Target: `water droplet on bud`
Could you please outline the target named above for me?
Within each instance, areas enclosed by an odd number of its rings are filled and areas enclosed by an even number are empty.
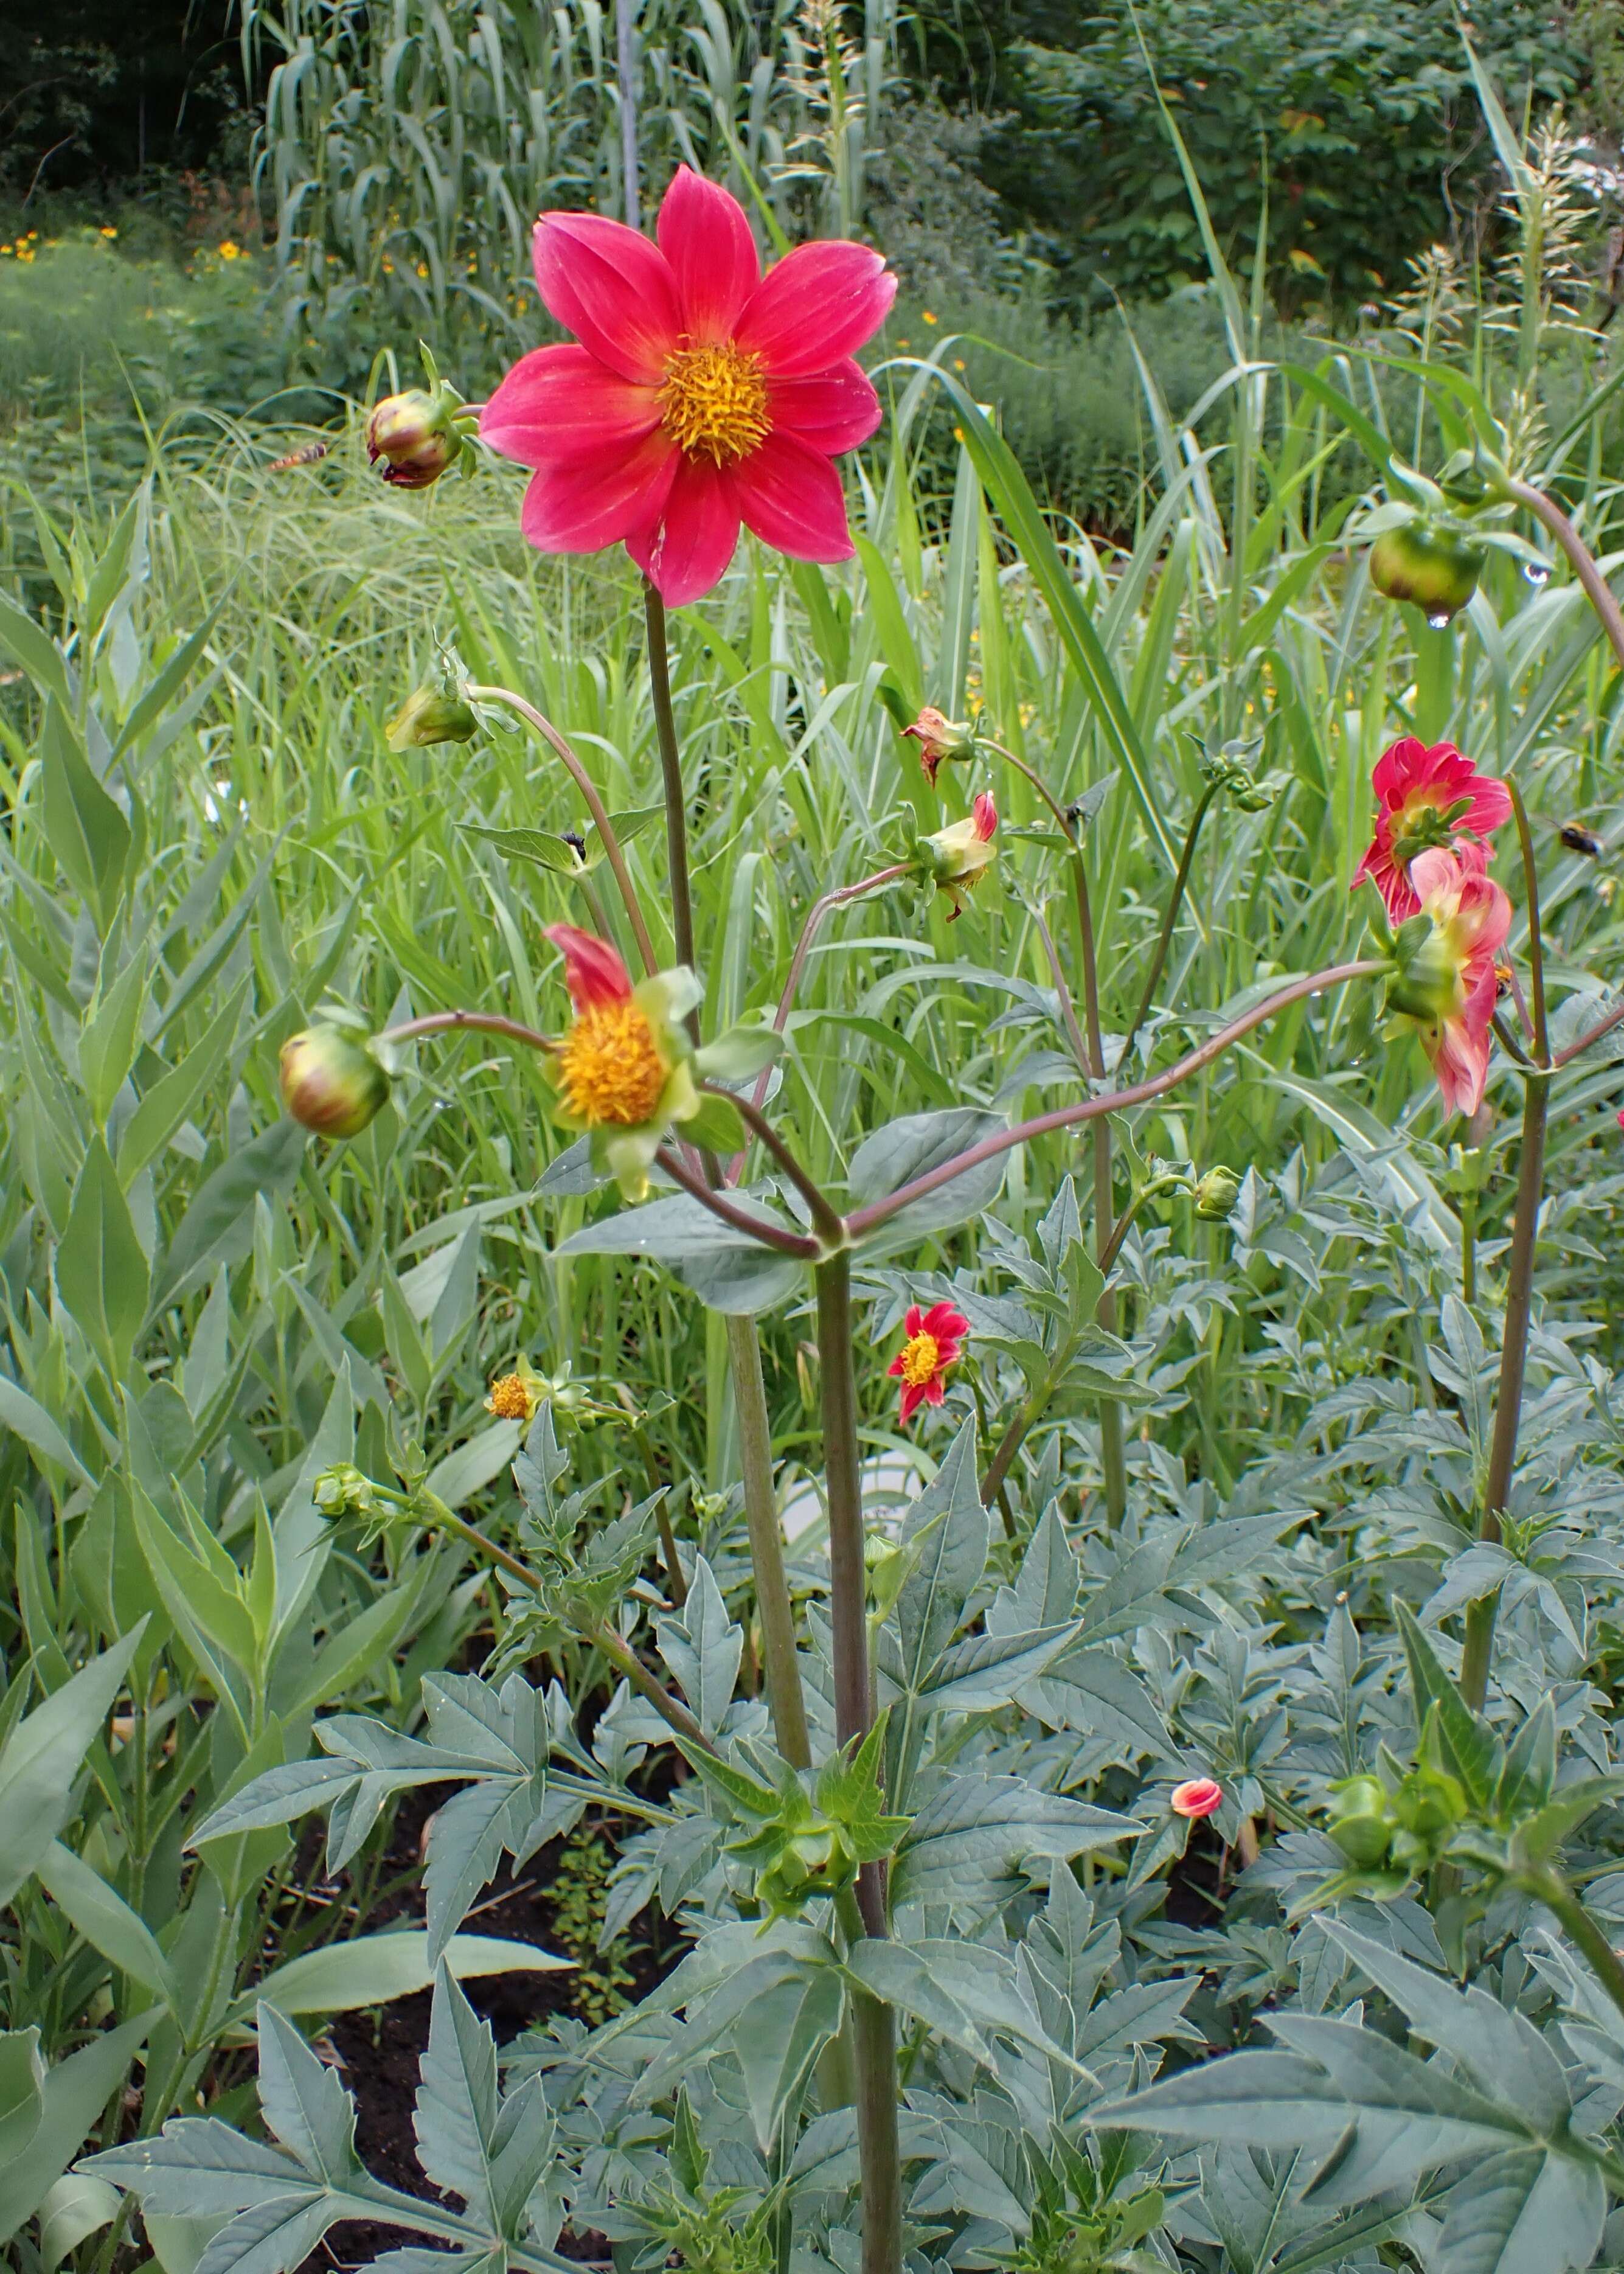
[[[1429,628],[1436,631],[1447,629],[1452,621],[1451,613],[1440,611],[1428,614],[1426,620]]]
[[[1541,587],[1548,582],[1551,572],[1549,567],[1542,561],[1530,561],[1524,562],[1522,573],[1527,582],[1536,588]]]

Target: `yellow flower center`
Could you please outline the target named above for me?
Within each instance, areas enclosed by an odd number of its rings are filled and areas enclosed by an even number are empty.
[[[689,457],[708,456],[718,468],[754,451],[771,432],[767,384],[759,355],[726,343],[673,350],[666,358],[660,399],[663,430]]]
[[[528,1421],[532,1416],[531,1397],[523,1377],[515,1373],[500,1378],[492,1383],[486,1404],[487,1410],[497,1418]]]
[[[922,1332],[907,1339],[901,1352],[902,1367],[901,1379],[906,1386],[916,1387],[928,1383],[936,1372],[939,1364],[940,1348],[936,1337]]]
[[[588,1123],[635,1126],[649,1121],[655,1112],[670,1070],[646,1014],[633,999],[592,1006],[580,1014],[557,1052],[561,1089],[569,1111]]]

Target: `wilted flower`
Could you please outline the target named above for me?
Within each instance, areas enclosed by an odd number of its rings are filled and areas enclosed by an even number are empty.
[[[582,553],[622,543],[671,606],[700,599],[727,569],[742,521],[765,543],[795,558],[831,563],[852,556],[843,488],[832,459],[868,440],[881,421],[878,397],[852,357],[884,320],[896,289],[877,252],[843,240],[801,245],[763,277],[748,218],[728,192],[680,166],[659,208],[657,244],[604,215],[545,212],[533,231],[533,262],[543,304],[578,341],[527,354],[504,378],[483,411],[481,434],[495,449],[534,469],[521,520],[528,541],[544,551]]]
[[[1372,584],[1385,596],[1420,606],[1437,629],[1448,621],[1472,597],[1486,559],[1483,548],[1465,538],[1415,520],[1383,533],[1372,546],[1368,561]]]
[[[944,1400],[946,1371],[960,1359],[970,1321],[949,1302],[942,1301],[926,1309],[917,1305],[908,1307],[905,1321],[906,1341],[886,1371],[900,1381],[899,1422],[906,1426],[921,1403],[939,1407]]]
[[[390,1080],[382,1067],[364,1046],[339,1028],[321,1027],[297,1033],[283,1044],[280,1055],[280,1088],[289,1115],[309,1130],[330,1139],[352,1138],[369,1125],[390,1097]]]
[[[993,794],[984,792],[977,796],[971,814],[919,840],[919,854],[926,871],[953,901],[950,922],[963,913],[963,895],[974,887],[981,874],[994,858],[994,841],[998,818]]]
[[[1429,747],[1410,736],[1394,743],[1378,761],[1372,776],[1379,808],[1373,840],[1352,880],[1355,887],[1367,877],[1379,888],[1391,920],[1396,924],[1414,914],[1421,901],[1410,870],[1416,855],[1429,847],[1458,850],[1462,842],[1485,838],[1511,817],[1511,794],[1500,779],[1479,774],[1472,762],[1448,742]]]
[[[1231,1214],[1241,1188],[1241,1179],[1227,1166],[1218,1165],[1206,1171],[1195,1180],[1192,1189],[1197,1217],[1207,1221],[1225,1221]]]
[[[1175,1814],[1188,1819],[1199,1819],[1211,1816],[1222,1803],[1223,1796],[1222,1786],[1209,1776],[1182,1781],[1171,1793],[1169,1804]]]
[[[1490,1032],[1499,986],[1494,958],[1509,931],[1512,912],[1506,892],[1486,876],[1486,854],[1482,847],[1466,842],[1454,855],[1432,847],[1416,855],[1410,873],[1420,901],[1419,913],[1402,928],[1396,945],[1401,968],[1389,990],[1389,1007],[1416,1021],[1447,1108],[1470,1116],[1482,1101],[1490,1053]]]
[[[369,459],[373,463],[384,460],[383,478],[395,486],[414,489],[427,487],[456,464],[469,443],[457,418],[457,398],[437,384],[432,391],[414,388],[384,398],[374,407],[367,420],[366,442]]]
[[[465,743],[478,732],[478,719],[470,707],[461,698],[431,684],[418,689],[410,697],[386,728],[386,742],[395,751],[447,742]]]
[[[951,720],[933,706],[925,706],[913,723],[901,730],[903,737],[914,739],[918,744],[921,768],[932,787],[935,784],[942,763],[972,758],[976,753],[976,737],[972,726]]]

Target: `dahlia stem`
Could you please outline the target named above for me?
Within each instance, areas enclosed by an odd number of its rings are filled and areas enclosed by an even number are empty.
[[[667,1175],[722,1222],[777,1252],[808,1261],[816,1261],[822,1252],[821,1243],[815,1238],[791,1232],[733,1202],[702,1177],[692,1172],[669,1146],[662,1147],[655,1156],[658,1165]]]
[[[546,1054],[559,1048],[554,1041],[522,1023],[502,1015],[455,1009],[410,1020],[380,1033],[374,1040],[386,1043],[402,1042],[437,1033],[455,1031],[478,1031],[499,1035]]]
[[[779,1752],[794,1766],[810,1766],[810,1747],[795,1645],[793,1608],[787,1582],[772,1467],[771,1434],[757,1329],[753,1318],[727,1316],[726,1337],[740,1435],[744,1499],[771,1713]],[[695,968],[695,949],[685,799],[670,681],[666,616],[664,602],[651,581],[644,577],[644,604],[651,697],[662,772],[674,945],[679,963]],[[710,1154],[703,1155],[703,1175],[692,1176],[666,1148],[658,1157],[675,1180],[720,1218],[762,1236],[761,1227],[724,1196],[719,1166]],[[816,1223],[821,1212],[838,1229],[838,1219],[782,1141],[769,1128],[766,1140],[807,1197]],[[820,1241],[773,1229],[764,1244],[809,1260],[820,1252]],[[697,1006],[686,1021],[692,1040],[700,1041]]]
[[[551,744],[575,781],[587,806],[615,878],[645,970],[651,975],[658,969],[658,962],[622,850],[602,800],[582,763],[564,736],[539,710],[513,690],[493,686],[470,685],[463,690],[469,701],[503,704],[523,718]]]
[[[1550,1073],[1538,1068],[1525,1073],[1524,1112],[1493,1433],[1478,1539],[1497,1545],[1502,1535],[1501,1516],[1508,1502],[1518,1439],[1530,1317],[1534,1265],[1542,1190]],[[1462,1694],[1474,1710],[1481,1710],[1486,1697],[1499,1600],[1498,1593],[1468,1605],[1461,1684]]]
[[[837,1736],[843,1748],[860,1746],[871,1727],[872,1713],[867,1623],[867,1586],[858,1450],[858,1418],[853,1352],[849,1258],[843,1250],[820,1263],[816,1276],[830,1548],[831,1623]],[[862,2203],[862,2274],[901,2274],[901,2194],[894,2018],[889,2007],[860,1992],[853,1999],[857,2121]],[[847,1928],[878,1938],[887,1933],[882,1866],[869,1863],[860,1872]]]
[[[1220,785],[1207,786],[1192,813],[1139,1003],[1128,1028],[1119,1064],[1125,1065],[1139,1032],[1152,1007],[1155,990],[1166,965],[1177,916],[1186,891],[1201,826]]]
[[[1169,1094],[1268,1019],[1307,998],[1354,981],[1387,975],[1392,967],[1387,959],[1365,959],[1326,968],[1298,980],[1236,1020],[1165,1072],[1120,1089],[1103,1093],[1035,1118],[982,1141],[959,1156],[845,1218],[847,1239],[856,1242],[917,1200],[936,1192],[984,1161],[1035,1139],[1147,1103]]]
[[[1574,524],[1549,496],[1531,486],[1507,476],[1501,485],[1504,493],[1521,504],[1552,533],[1568,560],[1598,617],[1621,666],[1624,663],[1624,612]]]
[[[844,1242],[844,1223],[830,1201],[762,1110],[754,1101],[708,1082],[703,1086],[709,1094],[723,1097],[736,1107],[748,1126],[771,1155],[806,1201],[815,1230],[827,1246],[838,1246]]]
[[[644,606],[652,703],[662,772],[674,947],[677,963],[695,968],[695,949],[685,799],[670,681],[666,614],[664,602],[651,581],[644,577]],[[695,1043],[698,1039],[697,1009],[689,1014],[688,1026]]]
[[[1553,1056],[1551,1062],[1553,1070],[1560,1070],[1594,1044],[1624,1023],[1624,1004],[1618,1007],[1573,1043]]]
[[[1073,841],[1071,858],[1084,982],[1084,1005],[1091,1076],[1098,1083],[1105,1078],[1095,946],[1089,894],[1080,842]],[[1099,1401],[1101,1450],[1108,1525],[1114,1531],[1120,1526],[1126,1510],[1125,1449],[1122,1410],[1117,1401],[1107,1396]],[[1115,1215],[1111,1130],[1109,1118],[1101,1115],[1094,1122],[1092,1139],[1096,1262],[1102,1275]],[[1116,1298],[1106,1288],[1096,1300],[1096,1320],[1103,1332],[1116,1331]]]
[[[1516,1876],[1516,1884],[1553,1914],[1597,1975],[1605,1990],[1620,2014],[1624,2014],[1624,1965],[1606,1934],[1556,1867],[1547,1866]]]
[[[765,1684],[778,1752],[797,1769],[810,1768],[812,1758],[774,1483],[771,1430],[756,1322],[748,1317],[729,1315],[725,1322],[737,1408],[747,1518],[761,1629]]]

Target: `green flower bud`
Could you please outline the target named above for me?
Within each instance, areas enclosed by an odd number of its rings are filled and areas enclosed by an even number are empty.
[[[414,691],[385,729],[387,745],[395,751],[449,742],[465,743],[478,732],[478,720],[471,708],[461,699],[433,686],[424,686]]]
[[[1369,556],[1371,583],[1386,597],[1412,602],[1423,609],[1434,629],[1441,629],[1467,604],[1477,586],[1486,557],[1483,548],[1447,531],[1439,531],[1417,520],[1387,531],[1376,539]]]
[[[416,489],[429,486],[458,462],[467,443],[455,419],[458,405],[452,395],[437,387],[433,393],[414,388],[383,399],[374,408],[367,421],[366,440],[369,458],[374,464],[384,459],[384,478],[395,486]]]
[[[349,1516],[370,1514],[374,1503],[374,1488],[370,1480],[352,1464],[338,1463],[320,1473],[312,1484],[312,1498],[320,1514],[335,1523]]]
[[[1379,1867],[1387,1858],[1394,1827],[1384,1816],[1374,1814],[1340,1817],[1327,1826],[1330,1838],[1356,1868],[1368,1871]]]
[[[280,1088],[288,1113],[305,1128],[330,1139],[355,1137],[370,1124],[388,1100],[391,1086],[387,1074],[364,1046],[336,1028],[324,1027],[301,1031],[283,1044],[280,1056]]]
[[[1207,1171],[1196,1179],[1192,1190],[1197,1217],[1207,1221],[1225,1221],[1230,1216],[1241,1189],[1241,1181],[1229,1167],[1219,1165]]]

